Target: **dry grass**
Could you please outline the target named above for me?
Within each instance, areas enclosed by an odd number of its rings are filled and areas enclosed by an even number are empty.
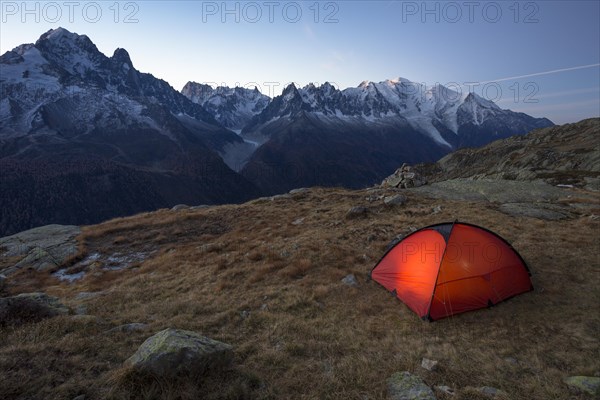
[[[429,385],[447,385],[458,389],[454,400],[483,398],[469,387],[492,386],[505,390],[513,400],[586,398],[571,394],[561,381],[567,375],[597,375],[600,370],[598,335],[600,329],[598,277],[600,263],[598,248],[599,222],[584,216],[561,222],[509,218],[488,204],[438,201],[410,196],[406,207],[390,208],[366,202],[367,192],[314,189],[306,196],[197,210],[159,211],[84,228],[81,240],[88,252],[157,250],[137,267],[115,272],[95,271],[76,284],[60,283],[44,274],[11,280],[11,292],[42,290],[59,297],[70,306],[85,304],[91,317],[58,317],[17,327],[0,328],[0,392],[2,399],[70,399],[82,393],[88,398],[241,399],[385,399],[385,379],[395,371],[410,370],[422,376]],[[517,297],[488,310],[477,311],[426,324],[376,283],[366,283],[366,276],[393,237],[417,227],[457,219],[488,227],[512,242],[531,266],[536,291]],[[168,327],[192,330],[235,346],[236,367],[222,376],[169,382],[140,377],[120,366],[149,335]],[[127,333],[107,332],[113,326],[140,321],[149,324],[147,331]],[[345,213],[351,206],[368,205],[371,211],[366,219],[346,220]],[[440,360],[440,369],[430,373],[419,367],[422,356]],[[358,277],[360,288],[345,287],[339,280],[351,272]],[[75,301],[77,292],[103,292],[92,299]],[[433,215],[430,210],[441,203],[443,212]]]

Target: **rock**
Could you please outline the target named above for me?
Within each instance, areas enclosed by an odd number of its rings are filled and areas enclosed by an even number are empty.
[[[426,186],[410,189],[411,192],[415,192],[430,198],[464,201],[484,201],[502,203],[526,203],[555,202],[566,197],[567,191],[540,181],[527,182],[521,181],[494,180],[486,179],[467,179],[459,178],[435,183]],[[592,199],[597,198],[597,194],[591,193],[578,193],[578,197],[589,199],[591,203],[597,201]]]
[[[503,360],[510,364],[515,365],[519,364],[518,363],[518,360],[516,358],[512,357],[507,357]]]
[[[249,310],[242,310],[240,313],[240,315],[242,319],[246,319],[250,317],[250,313],[251,314]]]
[[[592,395],[599,396],[600,394],[600,377],[576,376],[572,376],[566,378],[563,380],[571,390],[587,393]]]
[[[307,188],[296,188],[298,189],[293,189],[289,191],[289,194],[293,195],[295,194],[299,194],[308,192],[311,189]]]
[[[359,286],[358,282],[356,278],[353,274],[350,274],[346,276],[340,281],[344,284],[348,286],[354,287],[358,287]]]
[[[384,198],[384,203],[389,206],[400,206],[405,204],[407,200],[407,197],[403,195],[399,194],[396,195],[388,196]]]
[[[75,397],[71,400],[85,400],[86,398],[86,396],[84,395],[80,395]]]
[[[507,394],[501,390],[500,390],[496,388],[487,386],[483,386],[476,389],[478,392],[489,397],[494,398],[507,398]]]
[[[421,363],[421,367],[431,372],[437,369],[438,361],[433,360],[425,358],[423,358]]]
[[[78,315],[86,315],[87,313],[87,306],[85,305],[78,305],[75,309],[75,314]]]
[[[564,212],[558,211],[559,207],[550,204],[540,203],[507,203],[500,205],[499,210],[506,214],[517,217],[528,217],[546,220],[554,221],[568,218],[568,214]]]
[[[126,360],[125,364],[138,371],[148,373],[158,377],[173,378],[180,375],[200,375],[212,371],[217,371],[227,368],[233,360],[233,353],[232,346],[200,335],[194,332],[168,328],[147,339],[139,348],[133,356]]]
[[[445,394],[450,396],[454,396],[455,394],[455,393],[454,389],[450,388],[449,386],[441,385],[439,386],[435,386],[435,389]]]
[[[188,209],[191,207],[185,204],[179,204],[174,206],[170,209],[173,211],[183,210]]]
[[[441,212],[442,211],[442,207],[441,205],[437,205],[432,208],[432,214],[437,214]]]
[[[81,292],[77,294],[74,299],[77,300],[86,300],[94,298],[104,293],[102,292]]]
[[[18,259],[14,266],[8,268],[1,272],[7,276],[15,272],[21,268],[32,268],[38,271],[45,271],[59,266],[78,253],[78,248],[76,238],[81,232],[79,227],[75,226],[52,225],[48,225],[15,234],[11,236],[0,238],[0,257],[17,257]]]
[[[406,188],[417,187],[425,185],[427,181],[423,176],[416,171],[409,165],[405,163],[399,168],[394,172],[394,174],[388,177],[382,182],[382,186],[386,186],[402,188]]]
[[[346,214],[346,218],[349,219],[363,218],[367,216],[369,211],[368,212],[368,208],[361,206],[358,206],[350,208]]]
[[[119,332],[126,333],[145,330],[147,328],[147,324],[143,323],[128,323],[130,324],[126,324],[115,327],[109,330],[108,332],[112,333],[113,332]]]
[[[26,293],[11,297],[0,298],[0,325],[11,324],[20,324],[32,321],[38,321],[43,319],[60,315],[64,315],[69,313],[69,309],[60,302],[58,298],[42,293]]]
[[[433,391],[417,376],[413,375],[406,371],[402,372],[398,372],[394,374],[387,380],[388,392],[388,399],[393,400],[436,400]]]
[[[206,205],[196,205],[198,206],[194,206],[190,207],[191,210],[195,210],[202,209],[210,208],[212,206]]]
[[[299,218],[295,220],[292,223],[292,225],[296,225],[295,226],[303,224],[305,218]]]

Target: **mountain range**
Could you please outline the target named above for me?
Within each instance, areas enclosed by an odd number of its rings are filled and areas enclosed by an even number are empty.
[[[435,161],[456,148],[482,145],[494,140],[553,125],[549,120],[507,110],[474,94],[463,96],[441,85],[429,88],[402,78],[376,83],[363,81],[358,87],[340,90],[329,84],[299,88],[291,84],[272,100],[255,89],[213,87],[190,82],[179,92],[162,80],[136,69],[125,49],[117,49],[110,58],[101,53],[88,37],[59,28],[46,32],[33,44],[24,44],[0,56],[0,235],[48,223],[84,224],[182,203],[205,204],[239,202],[264,194],[272,194],[303,186],[342,186],[356,188],[374,184],[402,164]]]

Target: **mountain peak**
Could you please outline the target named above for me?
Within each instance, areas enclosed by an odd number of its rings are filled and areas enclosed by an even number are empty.
[[[48,39],[49,40],[59,40],[65,38],[75,39],[79,36],[78,34],[71,32],[64,28],[60,27],[58,28],[49,30],[40,36],[40,40]]]
[[[128,52],[125,49],[121,48],[117,48],[114,52],[112,58],[115,62],[119,63],[123,63],[127,64],[130,68],[134,68],[130,57]]]

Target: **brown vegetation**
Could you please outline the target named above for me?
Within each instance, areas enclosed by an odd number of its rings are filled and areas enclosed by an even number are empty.
[[[561,380],[568,375],[596,375],[600,369],[598,335],[600,329],[598,275],[600,271],[598,244],[599,221],[584,213],[560,222],[513,218],[498,211],[495,204],[430,200],[409,192],[407,205],[393,208],[366,201],[367,191],[313,189],[308,193],[273,200],[261,199],[242,205],[178,211],[163,210],[85,227],[80,239],[87,253],[156,250],[149,259],[122,271],[93,270],[75,284],[61,283],[48,275],[27,272],[29,278],[11,277],[9,289],[12,293],[40,290],[59,297],[72,308],[85,303],[90,317],[60,316],[36,323],[0,328],[0,391],[2,399],[70,399],[84,393],[87,399],[105,398],[226,399],[378,399],[386,397],[385,381],[393,372],[407,370],[421,375],[429,385],[447,385],[458,389],[453,399],[485,399],[467,387],[492,386],[503,390],[514,400],[587,398],[570,393]],[[367,274],[382,254],[391,239],[416,227],[456,219],[488,227],[510,241],[530,265],[536,290],[487,309],[460,315],[432,323],[424,322],[376,283],[366,281]],[[167,327],[191,330],[235,346],[236,368],[230,375],[176,384],[137,378],[120,366],[148,336]],[[107,332],[111,327],[134,322],[148,323],[148,330],[131,332]],[[353,220],[344,218],[349,207],[365,205],[371,210],[366,218]],[[439,361],[440,369],[430,373],[419,366],[423,356]],[[339,280],[353,272],[361,285],[357,288],[344,286]],[[78,292],[102,292],[88,300],[76,300]],[[432,208],[442,204],[442,211],[434,214]]]

